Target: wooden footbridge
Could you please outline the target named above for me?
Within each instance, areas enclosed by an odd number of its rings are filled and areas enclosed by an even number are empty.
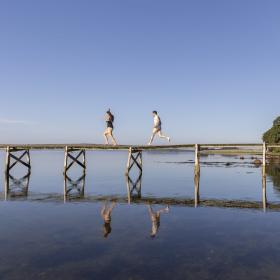
[[[128,160],[126,168],[126,175],[130,172],[133,167],[137,167],[141,173],[142,171],[143,162],[142,157],[142,152],[144,151],[189,149],[194,150],[194,158],[195,166],[199,164],[199,156],[201,152],[211,149],[213,150],[224,149],[243,149],[245,154],[246,152],[245,148],[250,149],[257,149],[259,153],[261,152],[263,156],[263,160],[262,162],[265,166],[267,152],[269,148],[280,147],[280,145],[268,145],[264,144],[192,144],[172,145],[156,146],[124,145],[119,145],[115,146],[111,145],[89,144],[25,144],[9,145],[1,144],[0,149],[6,150],[6,173],[9,173],[10,171],[15,165],[20,164],[31,170],[31,165],[30,150],[64,150],[65,155],[64,166],[64,174],[66,174],[71,167],[77,165],[83,168],[84,172],[86,169],[86,150],[128,150]]]
[[[75,190],[79,197],[83,197],[86,168],[86,150],[117,150],[128,151],[128,161],[125,169],[127,188],[127,199],[129,203],[133,200],[139,200],[141,197],[141,186],[143,167],[142,151],[181,150],[189,150],[194,152],[194,187],[195,187],[193,204],[196,206],[201,202],[199,194],[200,170],[200,154],[210,152],[227,151],[231,150],[234,153],[239,154],[254,153],[262,156],[262,161],[258,162],[262,167],[263,207],[265,210],[267,206],[266,193],[266,174],[265,170],[267,159],[267,152],[272,148],[280,148],[280,145],[252,144],[194,144],[172,145],[157,146],[123,145],[111,146],[113,145],[85,144],[34,144],[0,145],[0,149],[5,150],[6,154],[5,174],[6,182],[5,192],[6,198],[11,192],[12,185],[16,186],[23,185],[23,195],[27,194],[28,187],[31,170],[31,150],[64,150],[64,195],[65,199],[70,198],[73,190]],[[68,176],[68,171],[75,166],[81,166],[83,175],[79,179],[74,181]],[[14,178],[12,174],[12,169],[17,165],[22,165],[27,171],[26,175],[22,178],[18,179]],[[139,170],[139,175],[135,182],[130,176],[132,169]]]

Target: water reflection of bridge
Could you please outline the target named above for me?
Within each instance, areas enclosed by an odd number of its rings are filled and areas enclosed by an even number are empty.
[[[194,180],[194,193],[193,197],[151,197],[142,195],[142,174],[141,172],[135,180],[126,175],[126,182],[127,194],[126,196],[120,195],[121,196],[99,195],[95,196],[85,195],[85,176],[84,174],[77,179],[70,178],[68,175],[64,177],[64,190],[63,195],[58,193],[44,194],[29,193],[29,189],[30,173],[18,179],[10,175],[6,176],[5,191],[5,199],[25,199],[29,201],[45,201],[62,202],[71,201],[73,200],[87,202],[94,202],[113,201],[118,203],[141,204],[153,204],[172,205],[192,207],[213,207],[234,208],[257,209],[263,209],[280,210],[280,204],[272,203],[267,203],[266,188],[266,175],[262,174],[262,201],[227,200],[225,199],[200,199],[200,167],[196,165]],[[261,172],[265,172],[263,168]]]

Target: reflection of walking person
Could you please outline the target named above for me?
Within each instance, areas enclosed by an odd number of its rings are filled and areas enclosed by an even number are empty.
[[[114,120],[114,116],[109,109],[106,113],[105,116],[106,125],[106,129],[104,133],[104,136],[106,144],[109,144],[108,139],[109,135],[112,139],[112,141],[114,145],[117,145],[116,141],[113,135],[113,131],[114,127],[113,124]]]
[[[149,145],[151,145],[154,139],[155,135],[157,135],[157,133],[160,138],[162,138],[167,139],[169,143],[170,141],[170,137],[168,137],[162,134],[162,125],[161,120],[157,112],[158,111],[153,111],[154,121],[154,126],[153,130],[152,135],[148,144]]]
[[[155,212],[152,209],[151,205],[148,205],[148,209],[150,217],[152,223],[152,227],[150,236],[153,238],[155,237],[159,229],[160,225],[160,214],[163,213],[168,213],[169,211],[169,206],[166,207]]]
[[[108,236],[111,232],[112,231],[111,226],[111,214],[114,208],[116,203],[114,201],[110,207],[107,207],[107,203],[104,204],[101,210],[101,215],[104,221],[103,230],[104,238],[107,238]]]

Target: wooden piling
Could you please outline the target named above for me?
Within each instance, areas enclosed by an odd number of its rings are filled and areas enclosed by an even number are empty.
[[[6,177],[9,173],[10,159],[10,148],[11,147],[7,146],[6,151],[6,158],[5,171]]]
[[[195,144],[195,164],[196,166],[199,165],[199,158],[200,146],[197,144]]]
[[[129,151],[128,155],[128,159],[126,169],[126,173],[124,174],[128,176],[129,172],[129,170],[131,159],[132,151],[132,147],[130,147],[128,151]]]
[[[200,159],[199,161],[200,155],[200,146],[197,144],[195,144],[195,158],[194,175],[195,195],[194,203],[195,201],[195,207],[197,207],[199,202],[199,191],[200,173]]]
[[[267,149],[265,141],[263,144],[263,166],[266,166],[266,155]]]
[[[68,146],[65,147],[64,156],[64,175],[66,175],[66,173],[68,162]]]
[[[128,176],[133,166],[135,166],[138,168],[139,172],[139,174],[142,174],[142,167],[143,163],[142,156],[142,150],[136,149],[132,149],[132,147],[130,147],[129,150],[128,159],[126,168],[126,172],[125,175]]]

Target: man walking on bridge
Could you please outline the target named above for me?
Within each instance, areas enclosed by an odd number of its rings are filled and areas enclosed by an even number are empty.
[[[106,144],[109,144],[108,140],[108,136],[110,136],[112,139],[114,145],[117,145],[116,141],[113,135],[113,131],[114,127],[113,124],[114,120],[114,116],[111,112],[109,108],[105,115],[106,127],[106,129],[104,133],[104,136]]]
[[[149,145],[151,145],[153,141],[156,134],[161,138],[163,138],[167,139],[168,142],[170,142],[170,137],[168,137],[162,134],[162,129],[161,124],[162,126],[161,120],[159,116],[157,111],[153,111],[154,122],[154,126],[151,138],[148,144]]]

